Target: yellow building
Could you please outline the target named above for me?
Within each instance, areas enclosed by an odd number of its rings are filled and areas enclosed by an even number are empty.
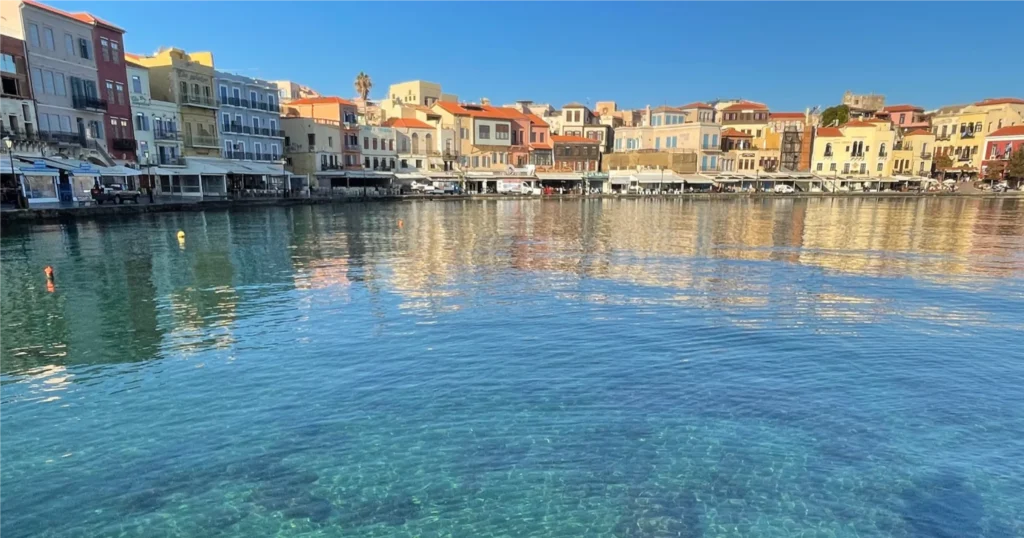
[[[179,105],[183,124],[184,138],[183,155],[188,156],[207,156],[220,157],[221,147],[216,126],[218,105],[214,91],[214,63],[213,54],[209,52],[188,53],[178,48],[165,48],[150,56],[125,55],[132,61],[149,69],[152,99],[173,102]]]
[[[421,80],[414,80],[390,85],[387,97],[380,102],[382,116],[381,121],[393,118],[414,118],[419,119],[414,111],[432,107],[437,101],[459,102],[456,95],[443,93],[442,89],[440,84]]]
[[[890,123],[885,120],[850,121],[839,127],[821,127],[817,128],[811,156],[812,172],[826,178],[830,176],[837,182],[853,180],[857,181],[884,176],[888,170],[888,160],[894,146],[895,134]]]
[[[719,159],[721,152],[721,126],[712,121],[713,112],[709,105],[703,105],[708,112],[704,114],[699,113],[705,109],[689,105],[680,108],[664,106],[651,110],[649,125],[639,126],[625,126],[616,128],[614,132],[614,153],[645,152],[689,152],[697,155],[700,171],[716,171],[720,169]]]
[[[932,121],[932,131],[935,136],[935,154],[948,156],[952,161],[952,169],[976,175],[980,168],[983,159],[985,136],[1003,127],[1024,124],[1024,99],[1012,98],[984,99],[971,105],[948,107],[938,110]]]
[[[887,160],[886,175],[895,175],[927,177],[931,175],[935,142],[935,135],[924,129],[918,129],[905,135],[895,142],[891,157]]]
[[[772,127],[771,114],[767,106],[761,103],[746,101],[740,101],[720,109],[719,115],[723,129],[723,149],[721,171],[762,172],[769,172],[778,170],[780,160],[781,135]]]

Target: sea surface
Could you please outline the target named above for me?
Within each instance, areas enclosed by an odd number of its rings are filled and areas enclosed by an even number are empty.
[[[617,536],[622,537],[1024,537],[1024,199],[791,198],[716,200],[425,201],[184,213],[6,228],[0,240],[0,345],[0,533],[4,538],[53,537]],[[54,267],[56,280],[49,288],[42,269]]]

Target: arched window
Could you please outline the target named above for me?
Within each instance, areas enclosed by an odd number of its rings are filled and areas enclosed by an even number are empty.
[[[886,154],[886,146],[883,142],[880,146],[879,152],[879,156],[884,157]]]
[[[375,169],[375,170],[379,168],[379,162],[378,158],[374,157],[372,163],[373,161],[373,169]]]
[[[188,91],[188,86],[187,82],[181,80],[180,85],[180,90],[181,96],[182,98],[187,97]]]
[[[419,152],[419,140],[418,133],[413,133],[411,139],[412,137],[412,153],[414,154],[418,154]]]
[[[435,149],[433,145],[432,138],[432,134],[428,133],[425,136],[425,149],[427,153],[429,153]]]
[[[827,143],[825,147],[825,156],[831,156],[832,154],[832,145],[831,143]]]

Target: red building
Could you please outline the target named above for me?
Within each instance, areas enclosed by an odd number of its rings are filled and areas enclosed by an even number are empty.
[[[1016,125],[999,129],[987,135],[984,156],[982,163],[982,177],[985,177],[987,169],[992,166],[998,166],[1004,169],[1003,175],[1005,179],[1005,166],[1014,152],[1024,151],[1024,125]]]
[[[104,118],[104,130],[109,154],[114,159],[137,163],[136,149],[137,145],[134,133],[124,54],[124,30],[108,22],[86,13],[74,13],[73,18],[91,25],[100,88],[107,103],[107,108]]]

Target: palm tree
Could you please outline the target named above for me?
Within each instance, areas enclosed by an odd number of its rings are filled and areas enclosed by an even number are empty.
[[[355,80],[354,85],[357,92],[361,97],[365,102],[373,85],[371,77],[364,72],[360,71]]]

